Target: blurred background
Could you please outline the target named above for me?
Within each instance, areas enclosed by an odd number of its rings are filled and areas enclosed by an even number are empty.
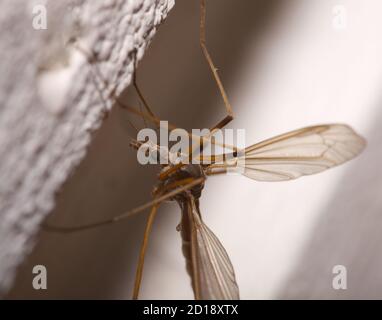
[[[266,0],[207,0],[207,40],[209,49],[229,95],[236,117],[228,128],[246,129],[246,142],[250,144],[287,131],[314,124],[339,122],[348,124],[368,139],[368,146],[361,156],[342,166],[320,174],[288,182],[262,183],[238,176],[221,176],[208,179],[201,201],[201,209],[205,221],[221,240],[230,255],[243,299],[313,299],[382,298],[382,256],[381,252],[382,208],[382,172],[379,167],[382,162],[380,123],[382,119],[382,40],[380,36],[382,3],[377,0],[358,1],[354,0]],[[105,298],[130,299],[137,260],[147,214],[143,213],[122,223],[69,235],[52,234],[41,232],[37,246],[20,269],[14,286],[6,298]],[[224,106],[199,48],[199,1],[177,1],[168,19],[161,27],[138,69],[138,82],[152,108],[160,117],[187,129],[209,127],[224,117]],[[48,222],[57,225],[76,225],[114,216],[149,200],[158,168],[138,165],[134,151],[129,146],[131,130],[127,121],[133,117],[116,106],[97,134],[86,157],[59,194],[56,207]],[[192,299],[193,296],[182,253],[180,236],[175,229],[180,219],[180,210],[174,202],[161,206],[148,247],[140,299]],[[37,264],[46,265],[48,272],[48,291],[32,290],[32,267]],[[347,290],[334,290],[332,285],[334,265],[344,265],[347,270]],[[136,95],[130,87],[122,98],[131,104],[138,104]],[[135,124],[142,126],[140,119],[136,119]]]

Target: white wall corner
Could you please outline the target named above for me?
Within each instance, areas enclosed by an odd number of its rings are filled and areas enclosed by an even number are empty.
[[[55,194],[85,154],[93,133],[100,125],[113,103],[110,92],[118,94],[130,84],[134,68],[133,53],[136,49],[139,61],[158,27],[174,4],[174,0],[107,0],[102,1],[80,0],[24,0],[20,1],[4,1],[0,3],[0,106],[0,290],[3,294],[11,286],[17,267],[33,247],[40,223],[55,206]],[[103,79],[97,79],[84,54],[67,42],[71,39],[76,39],[77,46],[96,54],[96,67]],[[47,29],[35,30],[43,25],[40,20],[45,13],[38,8],[46,8]]]

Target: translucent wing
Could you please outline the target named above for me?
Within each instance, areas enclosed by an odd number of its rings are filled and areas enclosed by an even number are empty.
[[[260,181],[278,181],[295,179],[301,176],[317,173],[343,163],[353,158],[363,150],[366,144],[365,140],[356,133],[353,129],[346,125],[340,124],[333,124],[331,125],[323,125],[308,127],[293,131],[264,141],[246,148],[243,155],[219,164],[215,163],[208,167],[207,173],[210,173],[217,169],[220,170],[230,168],[241,173],[250,178]]]
[[[191,276],[196,299],[211,300],[218,300],[239,299],[239,290],[236,281],[233,267],[226,251],[216,236],[204,223],[201,219],[198,207],[192,198],[185,207],[183,212],[182,225],[183,252],[186,258],[188,271]]]

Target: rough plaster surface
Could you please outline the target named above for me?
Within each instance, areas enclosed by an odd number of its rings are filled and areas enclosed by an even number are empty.
[[[131,81],[134,66],[133,53],[137,50],[137,59],[141,58],[156,30],[174,4],[174,0],[118,0],[100,1],[74,0],[56,1],[8,0],[0,2],[0,62],[0,201],[0,292],[4,292],[10,287],[17,267],[32,247],[40,223],[55,206],[55,194],[84,156],[95,131],[113,104],[110,92],[120,93]],[[32,26],[34,4],[42,3],[47,7],[48,30],[35,30]],[[97,59],[97,69],[102,75],[102,80],[95,78],[94,73],[84,55],[72,45],[66,45],[74,37],[84,50],[95,52]]]

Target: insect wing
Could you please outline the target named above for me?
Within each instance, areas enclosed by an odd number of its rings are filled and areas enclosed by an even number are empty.
[[[366,144],[364,139],[357,134],[353,129],[346,125],[340,124],[333,124],[308,127],[277,136],[246,148],[242,156],[234,159],[235,166],[232,170],[239,172],[252,179],[260,181],[278,181],[295,179],[301,176],[313,174],[320,172],[345,162],[353,158],[363,150]],[[222,168],[222,164],[212,164],[208,170],[212,170],[214,166]],[[227,167],[233,164],[226,163]]]
[[[193,210],[193,217],[195,232],[195,237],[192,237],[191,246],[193,246],[196,254],[196,260],[193,264],[197,269],[198,279],[197,280],[201,299],[226,300],[239,299],[239,290],[236,282],[234,270],[232,264],[226,251],[221,243],[214,233],[204,224],[196,210]]]

